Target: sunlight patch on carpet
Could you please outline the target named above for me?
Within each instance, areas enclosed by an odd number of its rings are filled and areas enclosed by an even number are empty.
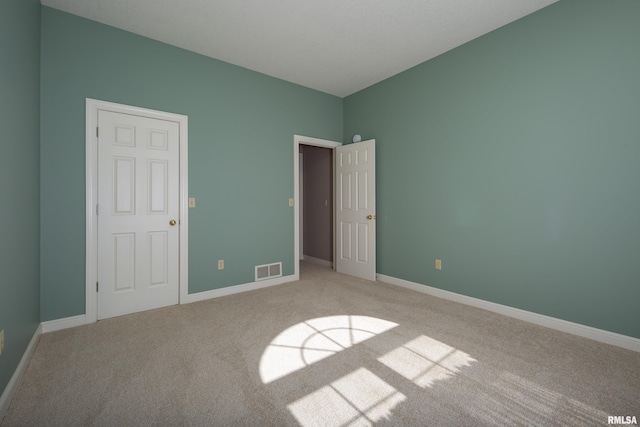
[[[477,361],[467,354],[435,339],[422,335],[378,358],[380,362],[415,384],[423,388],[432,387],[436,382],[448,379],[460,372],[460,368],[468,366]]]
[[[263,383],[266,384],[283,377],[353,346],[364,341],[398,326],[398,324],[381,319],[365,316],[338,315],[311,319],[297,324],[287,329],[274,338],[262,354],[260,365],[260,375]]]
[[[406,396],[365,368],[360,368],[355,371],[288,405],[288,409],[300,424],[305,427],[320,426],[335,426],[368,425],[390,419],[394,407],[406,400]]]

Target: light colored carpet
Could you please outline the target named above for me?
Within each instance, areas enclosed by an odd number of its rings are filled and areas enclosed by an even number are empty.
[[[490,425],[607,425],[608,416],[640,416],[640,354],[382,283],[374,283],[334,273],[327,268],[303,263],[300,281],[266,289],[185,305],[155,310],[43,335],[38,343],[21,384],[1,426],[148,426],[378,425],[446,425],[467,426]]]

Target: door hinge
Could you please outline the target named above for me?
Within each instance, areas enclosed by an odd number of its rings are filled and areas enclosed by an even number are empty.
[[[99,127],[96,127],[96,136],[98,139],[99,135]]]
[[[99,210],[98,206],[100,205],[96,204],[96,215],[98,215],[99,211]]]
[[[99,284],[100,283],[96,282],[96,292],[100,291],[99,290]]]

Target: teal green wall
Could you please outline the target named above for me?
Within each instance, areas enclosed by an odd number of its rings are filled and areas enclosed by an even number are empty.
[[[340,99],[45,7],[41,9],[37,1],[11,0],[0,3],[1,113],[3,136],[0,168],[3,203],[1,209],[0,327],[6,330],[7,350],[0,358],[0,386],[5,385],[39,320],[45,321],[84,313],[85,101],[88,97],[189,115],[189,194],[197,199],[197,209],[190,209],[190,294],[253,281],[253,265],[283,260],[285,275],[293,272],[293,211],[286,203],[292,195],[292,137],[294,133],[336,140],[358,133],[378,140],[378,269],[380,273],[640,338],[640,319],[636,305],[640,297],[640,274],[635,266],[640,258],[640,87],[639,2],[632,0],[612,2],[565,0],[345,99]],[[443,258],[443,271],[431,268],[434,258]],[[216,259],[225,259],[225,271],[215,270]]]
[[[42,163],[41,316],[43,321],[84,314],[85,307],[85,97],[183,114],[189,116],[189,194],[197,199],[197,208],[189,210],[189,292],[193,293],[254,281],[254,265],[283,261],[283,274],[293,274],[294,246],[293,208],[288,206],[288,199],[293,196],[293,134],[340,140],[343,130],[342,99],[273,78],[49,8],[42,7]],[[225,259],[225,269],[219,272],[215,266],[218,259]]]
[[[345,141],[355,133],[377,140],[377,198],[378,266],[379,273],[518,308],[640,338],[640,24],[640,1],[564,0],[344,99]],[[435,258],[443,259],[443,271],[436,271],[433,266]]]
[[[4,391],[39,323],[39,174],[39,148],[40,128],[39,124],[40,5],[39,0],[1,0],[0,5],[0,143],[0,277],[0,330],[5,330],[5,351],[0,357],[0,394]]]

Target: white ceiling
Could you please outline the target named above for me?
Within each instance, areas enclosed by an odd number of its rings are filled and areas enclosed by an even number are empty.
[[[227,62],[337,96],[344,97],[385,79],[553,3],[558,0],[41,0],[42,4]]]

